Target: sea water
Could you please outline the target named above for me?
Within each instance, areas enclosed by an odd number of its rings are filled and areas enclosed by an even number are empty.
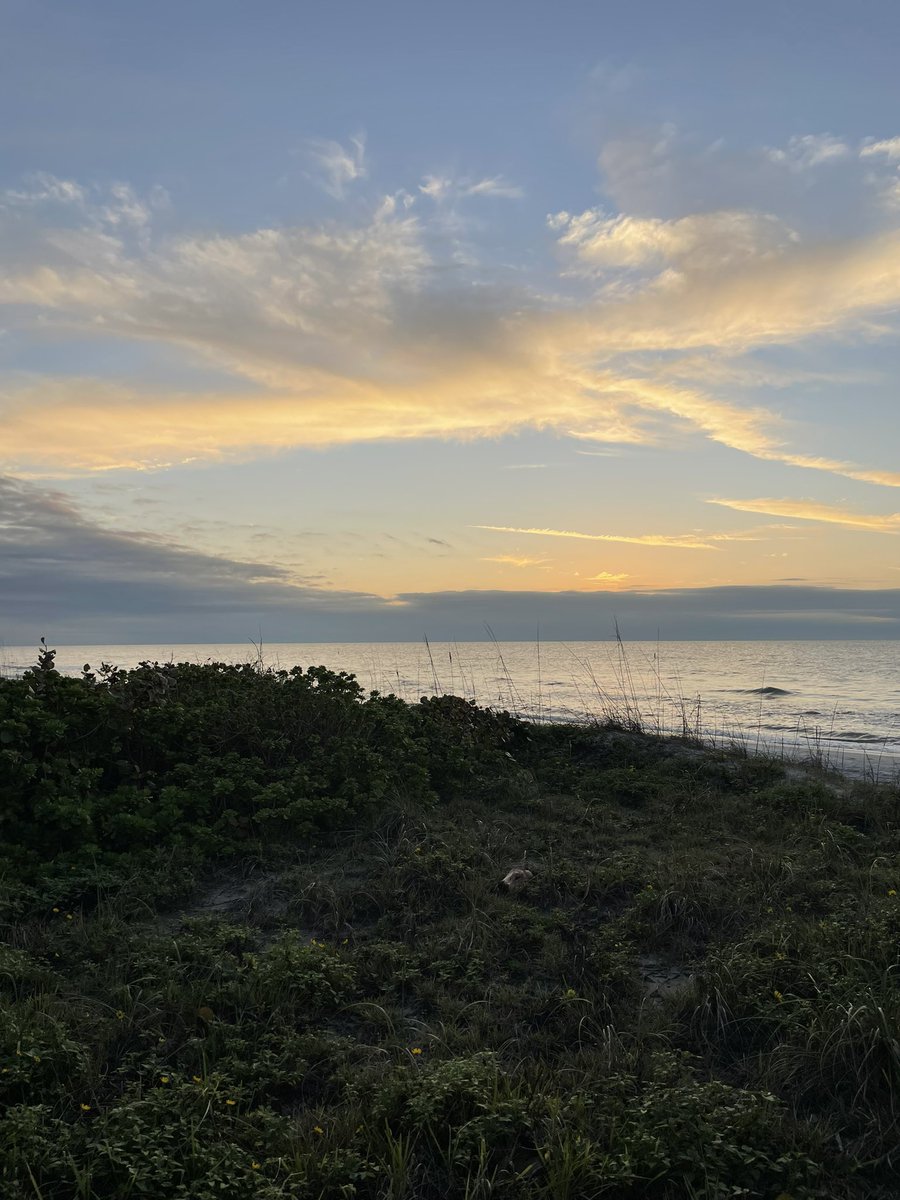
[[[424,695],[451,693],[540,721],[584,721],[614,719],[654,731],[698,735],[717,745],[740,744],[748,749],[816,761],[850,773],[894,780],[900,773],[900,641],[784,641],[572,642],[357,643],[209,644],[91,645],[57,647],[56,664],[61,671],[77,675],[87,663],[95,670],[104,662],[127,669],[143,661],[234,662],[258,661],[272,668],[318,665],[355,674],[363,688],[414,700]],[[37,661],[35,647],[0,646],[0,674],[17,675]]]

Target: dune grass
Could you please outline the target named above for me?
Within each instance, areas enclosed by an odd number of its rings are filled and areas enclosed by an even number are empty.
[[[896,1195],[900,1013],[898,983],[900,791],[646,735],[634,728],[528,724],[446,696],[414,705],[360,692],[350,676],[244,667],[172,665],[59,677],[49,652],[25,679],[0,681],[0,780],[4,876],[0,907],[0,1195],[50,1200],[164,1197],[578,1200],[589,1197],[887,1198]],[[512,895],[499,883],[511,866],[533,872],[526,888]]]

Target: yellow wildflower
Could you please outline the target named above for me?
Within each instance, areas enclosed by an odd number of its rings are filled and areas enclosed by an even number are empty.
[[[87,1112],[91,1111],[91,1105],[84,1103],[80,1103],[80,1110],[83,1112]]]
[[[65,913],[65,919],[69,921],[73,921],[73,914],[69,913]]]
[[[54,906],[52,910],[55,914],[60,912],[60,908],[58,906]]]
[[[887,892],[888,897],[889,896],[896,896],[897,892],[895,888],[890,888]]]
[[[194,1082],[198,1084],[202,1083],[202,1077],[193,1074],[192,1078]]]
[[[160,1082],[167,1085],[170,1081],[170,1076],[166,1074],[160,1076]]]
[[[126,1017],[124,1011],[119,1009],[120,1010],[116,1010],[115,1015],[118,1020],[122,1020]]]
[[[251,1163],[251,1169],[255,1170],[259,1170],[261,1166],[260,1162],[254,1160]]]
[[[324,1133],[323,1127],[316,1125],[313,1129],[313,1133],[321,1137]]]
[[[410,1052],[414,1055],[420,1055],[424,1052],[421,1047],[413,1047]]]
[[[773,993],[774,997],[779,1003],[783,1001],[784,998],[782,993],[776,989]]]
[[[237,1102],[233,1099],[232,1098],[228,1098],[225,1102],[227,1106],[235,1106]]]

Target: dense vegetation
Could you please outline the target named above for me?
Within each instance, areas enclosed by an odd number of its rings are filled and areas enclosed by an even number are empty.
[[[48,650],[23,678],[0,680],[0,1105],[0,1195],[38,1200],[368,1198],[372,1200],[777,1197],[895,1197],[900,1069],[900,837],[900,790],[806,774],[779,764],[612,728],[528,725],[448,696],[413,704],[361,691],[352,677],[324,670],[154,664],[61,677]],[[534,872],[518,893],[499,884],[511,866]]]

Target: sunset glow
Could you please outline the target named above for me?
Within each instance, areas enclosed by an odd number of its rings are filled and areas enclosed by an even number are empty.
[[[610,593],[621,599],[682,589],[779,588],[805,612],[814,588],[826,616],[840,618],[843,591],[883,592],[900,631],[900,421],[896,391],[900,297],[900,114],[894,57],[900,12],[877,4],[877,31],[840,6],[636,3],[626,13],[596,4],[317,6],[121,5],[40,0],[12,8],[0,91],[22,124],[5,128],[0,193],[0,585],[7,642],[88,638],[108,619],[137,639],[143,622],[188,641],[210,577],[219,581],[218,628],[236,641],[262,627],[303,641],[305,615],[332,606],[334,639],[348,634],[341,612],[384,614],[437,593],[459,594],[456,623],[434,636],[479,636],[491,594],[529,593],[532,613],[568,637],[563,593]],[[154,586],[123,598],[134,573]],[[809,37],[801,65],[789,48]],[[663,601],[653,619],[666,632]]]

